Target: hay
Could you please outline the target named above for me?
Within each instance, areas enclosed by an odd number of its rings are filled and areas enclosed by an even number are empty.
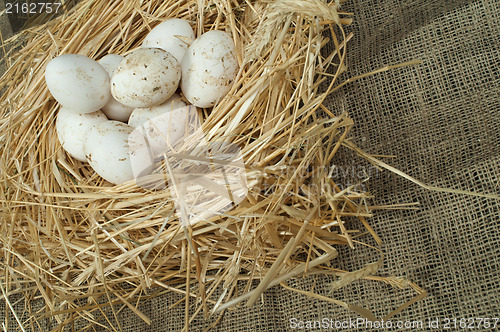
[[[346,44],[352,35],[345,35],[343,25],[349,24],[351,15],[340,11],[336,2],[286,0],[265,2],[233,1],[226,0],[117,2],[84,0],[68,13],[38,27],[27,29],[20,37],[26,46],[8,57],[9,68],[2,78],[5,91],[0,100],[1,179],[0,183],[2,263],[2,290],[13,315],[20,325],[36,327],[42,319],[50,318],[56,325],[101,326],[114,330],[122,329],[116,313],[126,306],[148,324],[150,320],[136,305],[166,291],[184,294],[186,329],[195,315],[215,316],[239,303],[254,304],[265,290],[279,284],[288,289],[333,302],[367,317],[375,317],[369,311],[315,293],[290,288],[285,280],[302,275],[327,274],[341,277],[334,287],[343,287],[358,279],[371,279],[399,287],[413,288],[420,299],[426,293],[412,282],[371,276],[380,264],[367,262],[367,268],[353,272],[335,270],[327,263],[338,255],[335,247],[364,245],[359,237],[369,234],[379,244],[381,240],[366,220],[375,208],[368,205],[369,195],[353,187],[341,189],[328,175],[334,156],[342,145],[350,145],[348,135],[353,123],[346,113],[326,109],[321,103],[334,89],[346,67]],[[232,142],[241,148],[249,189],[246,199],[224,214],[184,227],[175,213],[175,203],[170,190],[150,190],[139,187],[134,181],[115,187],[98,177],[87,164],[74,160],[62,150],[55,133],[55,119],[59,106],[52,98],[44,82],[44,68],[50,59],[64,53],[78,53],[97,59],[109,53],[125,54],[139,46],[148,31],[168,17],[183,18],[191,22],[198,34],[212,29],[227,30],[236,44],[241,71],[229,94],[212,109],[201,112],[205,139],[212,141]],[[20,320],[7,299],[13,294],[22,294],[31,313],[26,321]],[[364,228],[350,230],[344,220],[355,216]],[[331,39],[337,51],[324,57],[321,49]],[[45,305],[41,310],[31,309],[30,299],[43,298]],[[243,294],[236,286],[245,283]],[[200,138],[195,134],[187,144]],[[320,88],[329,81],[327,89]]]

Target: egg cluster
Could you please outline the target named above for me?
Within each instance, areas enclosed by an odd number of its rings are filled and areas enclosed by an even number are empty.
[[[143,154],[145,166],[151,163],[151,156],[160,153],[183,137],[191,108],[196,107],[212,107],[227,94],[238,72],[234,43],[228,33],[216,30],[208,31],[196,39],[192,28],[187,21],[180,19],[168,19],[150,31],[139,48],[125,55],[109,54],[96,61],[83,55],[65,54],[52,59],[46,67],[45,78],[49,90],[61,106],[56,122],[57,136],[63,148],[75,159],[88,162],[97,173],[111,183],[118,184],[134,179],[134,171],[130,161],[130,155]],[[130,146],[130,136],[134,132],[150,133],[156,129],[156,141],[147,136],[149,153],[144,153],[144,147]]]

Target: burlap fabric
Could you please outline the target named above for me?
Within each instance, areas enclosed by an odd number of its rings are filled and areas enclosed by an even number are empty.
[[[357,0],[347,2],[342,9],[355,13],[353,25],[348,29],[356,34],[348,47],[348,71],[345,77],[358,75],[386,65],[420,58],[422,65],[393,70],[354,82],[331,96],[327,103],[334,112],[348,111],[357,123],[351,137],[365,151],[375,154],[397,156],[386,161],[403,171],[431,185],[498,194],[500,190],[500,32],[500,7],[495,0],[424,1]],[[371,179],[363,184],[374,196],[373,204],[379,205],[414,202],[420,202],[419,210],[378,211],[370,223],[385,242],[380,248],[385,252],[384,265],[378,274],[400,276],[410,279],[427,290],[430,295],[395,317],[393,321],[422,321],[425,330],[429,321],[439,319],[441,331],[446,320],[500,316],[499,282],[500,242],[499,238],[500,206],[498,201],[462,195],[436,193],[421,188],[387,171],[377,171],[364,161],[345,150],[335,161],[343,171],[336,174],[336,181],[345,186],[362,178],[361,172],[368,169]],[[335,306],[275,287],[266,292],[256,306],[228,311],[214,331],[293,331],[293,323],[330,319],[341,321],[359,318],[356,314]],[[314,283],[315,292],[368,308],[381,317],[411,298],[414,294],[371,281],[361,281],[328,295],[333,276],[293,280],[290,285],[308,291]],[[118,314],[124,331],[179,331],[183,326],[184,307],[172,305],[182,299],[181,295],[169,294],[143,304],[140,309],[152,319],[152,325],[148,326],[127,308]],[[380,258],[372,250],[358,245],[354,251],[344,247],[332,265],[347,270],[357,269]],[[191,325],[192,331],[199,331],[208,325],[200,316]],[[11,318],[8,330],[17,330],[17,324]],[[23,303],[16,306],[18,312],[23,313]],[[348,326],[345,331],[362,330]],[[47,330],[55,325],[49,324],[41,327]]]

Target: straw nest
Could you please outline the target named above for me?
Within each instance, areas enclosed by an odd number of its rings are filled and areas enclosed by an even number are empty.
[[[37,327],[40,319],[51,319],[59,327],[76,323],[91,326],[98,324],[118,331],[120,324],[115,314],[126,306],[150,324],[149,318],[135,305],[165,291],[185,294],[186,328],[192,318],[189,308],[194,306],[194,315],[214,316],[239,304],[253,305],[265,289],[276,285],[349,308],[367,317],[374,318],[369,311],[312,292],[290,288],[285,282],[290,278],[311,274],[327,274],[340,277],[331,287],[335,289],[361,278],[382,281],[397,287],[412,287],[421,297],[426,293],[410,282],[398,278],[373,276],[381,264],[370,262],[363,270],[348,272],[331,268],[327,263],[338,255],[336,247],[361,245],[360,236],[369,233],[377,242],[381,241],[365,219],[373,213],[367,202],[368,194],[349,188],[340,189],[327,174],[334,156],[342,145],[357,149],[346,140],[353,123],[347,114],[328,109],[322,104],[326,97],[342,84],[338,78],[346,69],[346,44],[351,36],[345,34],[343,27],[351,22],[351,14],[342,12],[337,2],[327,3],[317,0],[243,1],[237,0],[161,1],[98,1],[84,0],[67,13],[39,26],[24,31],[20,37],[24,46],[7,58],[8,70],[2,78],[0,137],[2,146],[0,193],[1,197],[2,291],[10,308],[8,318],[17,320],[20,325]],[[197,35],[212,29],[225,30],[231,34],[236,45],[240,71],[230,93],[213,108],[200,111],[204,138],[210,142],[229,142],[240,148],[248,191],[244,200],[224,212],[193,224],[181,222],[176,211],[178,204],[175,190],[142,188],[134,181],[115,187],[96,175],[88,165],[74,160],[62,150],[55,133],[55,119],[59,108],[44,83],[44,69],[49,60],[63,53],[78,53],[97,59],[109,53],[125,54],[140,45],[147,32],[170,16],[190,21]],[[21,293],[26,301],[28,317],[17,314],[9,298]],[[345,217],[359,218],[361,230],[346,229]],[[43,299],[45,306],[39,311],[30,308],[32,299]],[[331,40],[336,49],[329,54],[323,55],[320,49]],[[214,188],[203,188],[197,190],[214,193]]]

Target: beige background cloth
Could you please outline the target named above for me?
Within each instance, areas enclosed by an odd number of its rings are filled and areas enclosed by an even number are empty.
[[[356,35],[348,46],[348,71],[344,78],[361,74],[387,65],[418,59],[424,62],[420,65],[393,70],[354,82],[331,96],[326,105],[339,115],[345,108],[354,119],[356,125],[351,136],[356,143],[368,153],[397,156],[385,161],[430,185],[500,194],[500,10],[499,2],[492,0],[418,1],[372,0],[348,0],[343,9],[354,13],[354,24],[347,29]],[[385,261],[378,275],[394,275],[408,278],[428,291],[429,296],[395,317],[391,321],[422,321],[425,325],[431,320],[460,319],[500,316],[499,276],[500,248],[499,232],[500,206],[497,200],[427,191],[387,171],[372,171],[371,178],[365,185],[374,196],[373,205],[420,202],[420,210],[379,211],[368,221],[385,242],[380,248],[385,252]],[[313,299],[275,287],[266,292],[258,304],[250,308],[242,307],[226,313],[215,331],[291,331],[291,319],[310,321],[325,319],[343,321],[360,316],[332,304]],[[359,281],[329,295],[337,299],[370,309],[380,318],[415,295],[378,282]],[[152,325],[148,326],[127,308],[119,314],[124,331],[179,331],[183,325],[184,305],[168,308],[181,299],[180,295],[170,294],[143,304],[140,309],[152,319]],[[332,266],[348,270],[357,269],[380,258],[372,250],[358,245],[355,250],[341,248],[339,258],[332,261]],[[307,291],[315,282],[315,292],[327,296],[333,277],[296,279],[288,284]],[[368,163],[344,150],[335,161],[342,169],[370,169]],[[337,174],[336,181],[345,186],[360,177],[350,172],[347,176]],[[191,324],[192,331],[200,331],[208,325],[201,316]],[[11,318],[9,332],[18,328]],[[16,308],[22,313],[23,307],[21,302]],[[46,330],[55,326],[47,321]],[[344,331],[364,330],[349,328]]]

